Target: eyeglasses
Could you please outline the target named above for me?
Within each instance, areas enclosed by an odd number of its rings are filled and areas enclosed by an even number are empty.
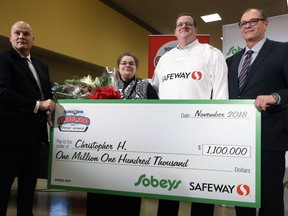
[[[190,27],[194,26],[194,24],[189,22],[180,22],[176,24],[176,27],[189,26]]]
[[[119,65],[127,65],[127,64],[131,66],[134,66],[135,64],[135,62],[131,61],[129,62],[123,61],[119,63],[121,64]]]
[[[250,26],[255,26],[257,25],[259,21],[266,21],[266,19],[262,18],[255,18],[253,19],[252,19],[248,21],[243,21],[238,23],[239,28],[244,28],[247,24],[248,22]]]

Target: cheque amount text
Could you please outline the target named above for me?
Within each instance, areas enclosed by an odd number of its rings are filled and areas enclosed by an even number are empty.
[[[220,156],[239,157],[251,157],[251,148],[250,146],[246,146],[220,145],[203,144],[202,147],[202,154],[208,156]]]

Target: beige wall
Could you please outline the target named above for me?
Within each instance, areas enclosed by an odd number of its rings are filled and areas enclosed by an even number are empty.
[[[151,33],[110,8],[98,0],[28,0],[24,1],[16,0],[0,0],[0,35],[8,37],[11,26],[15,21],[21,20],[25,20],[32,26],[35,36],[35,45],[39,47],[88,62],[102,66],[111,66],[116,67],[116,60],[119,54],[125,51],[131,52],[138,56],[140,63],[137,73],[137,77],[144,78],[148,77],[148,35]]]

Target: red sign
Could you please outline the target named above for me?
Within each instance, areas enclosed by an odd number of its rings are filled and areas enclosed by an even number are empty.
[[[154,71],[155,68],[161,56],[173,48],[177,46],[178,42],[177,43],[177,38],[173,35],[150,35],[149,38],[149,47],[148,66],[148,78],[152,78]],[[209,43],[210,35],[197,35],[197,37],[200,43]]]

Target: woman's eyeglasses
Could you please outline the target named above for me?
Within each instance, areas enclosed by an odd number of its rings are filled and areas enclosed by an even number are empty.
[[[135,62],[131,61],[129,62],[123,61],[119,63],[121,64],[119,65],[127,65],[127,64],[131,66],[134,66],[135,64]]]

